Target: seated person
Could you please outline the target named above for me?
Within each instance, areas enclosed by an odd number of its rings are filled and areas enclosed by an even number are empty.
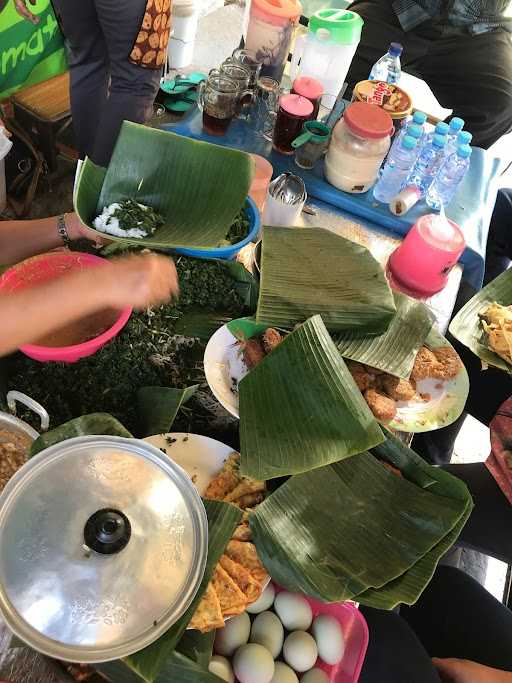
[[[453,109],[453,114],[465,120],[467,129],[473,134],[473,144],[486,149],[512,128],[512,46],[510,34],[512,19],[504,16],[509,4],[508,0],[442,2],[437,0],[357,0],[349,7],[365,20],[360,43],[347,77],[350,90],[359,81],[367,79],[374,63],[385,54],[391,41],[403,44],[402,66],[405,70],[425,80],[443,107]]]
[[[0,338],[0,356],[10,353],[21,345],[31,343],[66,324],[107,308],[120,309],[131,307],[142,309],[152,305],[163,303],[179,293],[177,273],[171,257],[153,254],[123,256],[108,262],[102,267],[72,273],[34,288],[10,293],[0,293],[0,318],[2,322]],[[96,239],[95,233],[84,226],[75,214],[65,214],[61,221],[58,217],[28,221],[0,221],[0,266],[8,266],[34,255],[45,252],[80,238]]]

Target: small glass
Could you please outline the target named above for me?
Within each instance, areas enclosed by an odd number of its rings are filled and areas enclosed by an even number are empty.
[[[248,109],[253,100],[253,93],[249,86],[251,75],[249,69],[241,65],[226,61],[221,65],[219,70],[221,74],[229,78],[237,83],[239,90],[239,103],[237,111],[237,117],[243,119],[248,118]]]
[[[198,96],[198,105],[203,113],[203,128],[208,134],[212,135],[221,136],[225,134],[231,122],[237,111],[239,100],[239,88],[237,83],[231,79],[219,73],[210,73],[207,80],[201,82],[199,87]]]
[[[253,53],[245,49],[238,48],[233,51],[231,58],[225,61],[233,60],[236,63],[240,64],[249,70],[251,75],[250,79],[249,88],[254,89],[258,80],[263,62],[256,59]]]
[[[269,77],[259,77],[254,92],[254,101],[251,113],[251,118],[257,135],[269,141],[272,140],[279,102],[280,88],[280,84],[275,80]]]
[[[313,111],[313,105],[307,98],[293,94],[281,96],[274,130],[273,139],[273,146],[275,150],[283,154],[290,155],[294,154],[293,142],[301,133],[304,123],[310,119]]]
[[[292,145],[295,149],[295,162],[298,167],[305,169],[312,169],[321,158],[325,152],[329,143],[330,133],[329,127],[322,123],[317,121],[307,121],[303,127],[303,133],[293,141]]]

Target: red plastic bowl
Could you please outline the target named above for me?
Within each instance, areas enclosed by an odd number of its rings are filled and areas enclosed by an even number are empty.
[[[55,279],[72,270],[83,269],[100,266],[107,261],[102,258],[89,254],[57,250],[27,259],[6,271],[0,279],[0,290],[11,292]],[[53,361],[58,362],[73,363],[84,357],[91,356],[117,335],[127,323],[132,312],[132,308],[126,308],[119,313],[119,317],[111,327],[99,336],[83,343],[64,347],[48,347],[32,344],[20,346],[20,351],[32,359],[43,362]]]
[[[323,614],[331,615],[339,621],[345,641],[345,649],[343,659],[336,665],[327,665],[318,657],[315,666],[325,671],[329,677],[330,683],[357,683],[359,678],[364,661],[369,640],[369,633],[367,624],[365,619],[355,604],[350,602],[338,603],[326,603],[304,596],[312,608],[313,617]],[[284,590],[274,583],[276,594]]]

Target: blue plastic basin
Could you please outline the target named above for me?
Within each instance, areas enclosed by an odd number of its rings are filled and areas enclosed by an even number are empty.
[[[229,260],[234,259],[240,250],[251,241],[255,241],[259,232],[261,223],[259,212],[253,200],[247,196],[247,204],[246,211],[249,219],[250,227],[248,235],[241,241],[233,245],[224,246],[216,248],[203,249],[197,248],[176,248],[172,250],[177,253],[193,257],[205,259],[224,259]]]

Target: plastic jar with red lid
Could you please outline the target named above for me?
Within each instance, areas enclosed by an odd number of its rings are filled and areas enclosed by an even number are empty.
[[[316,119],[319,112],[320,102],[324,92],[324,88],[321,82],[311,77],[301,76],[293,81],[291,93],[305,97],[311,101],[313,105],[312,119]]]
[[[294,149],[292,145],[293,140],[301,134],[303,125],[307,121],[311,118],[313,111],[313,105],[309,99],[295,94],[288,94],[281,97],[279,103],[279,107],[276,120],[273,137],[273,146],[276,151],[289,155],[294,154]]]
[[[389,114],[377,106],[363,102],[354,102],[347,107],[342,118],[334,128],[330,144],[325,161],[325,175],[329,183],[341,190],[352,193],[363,193],[370,189],[377,179],[380,167],[389,149],[391,137],[393,133],[393,122]]]

